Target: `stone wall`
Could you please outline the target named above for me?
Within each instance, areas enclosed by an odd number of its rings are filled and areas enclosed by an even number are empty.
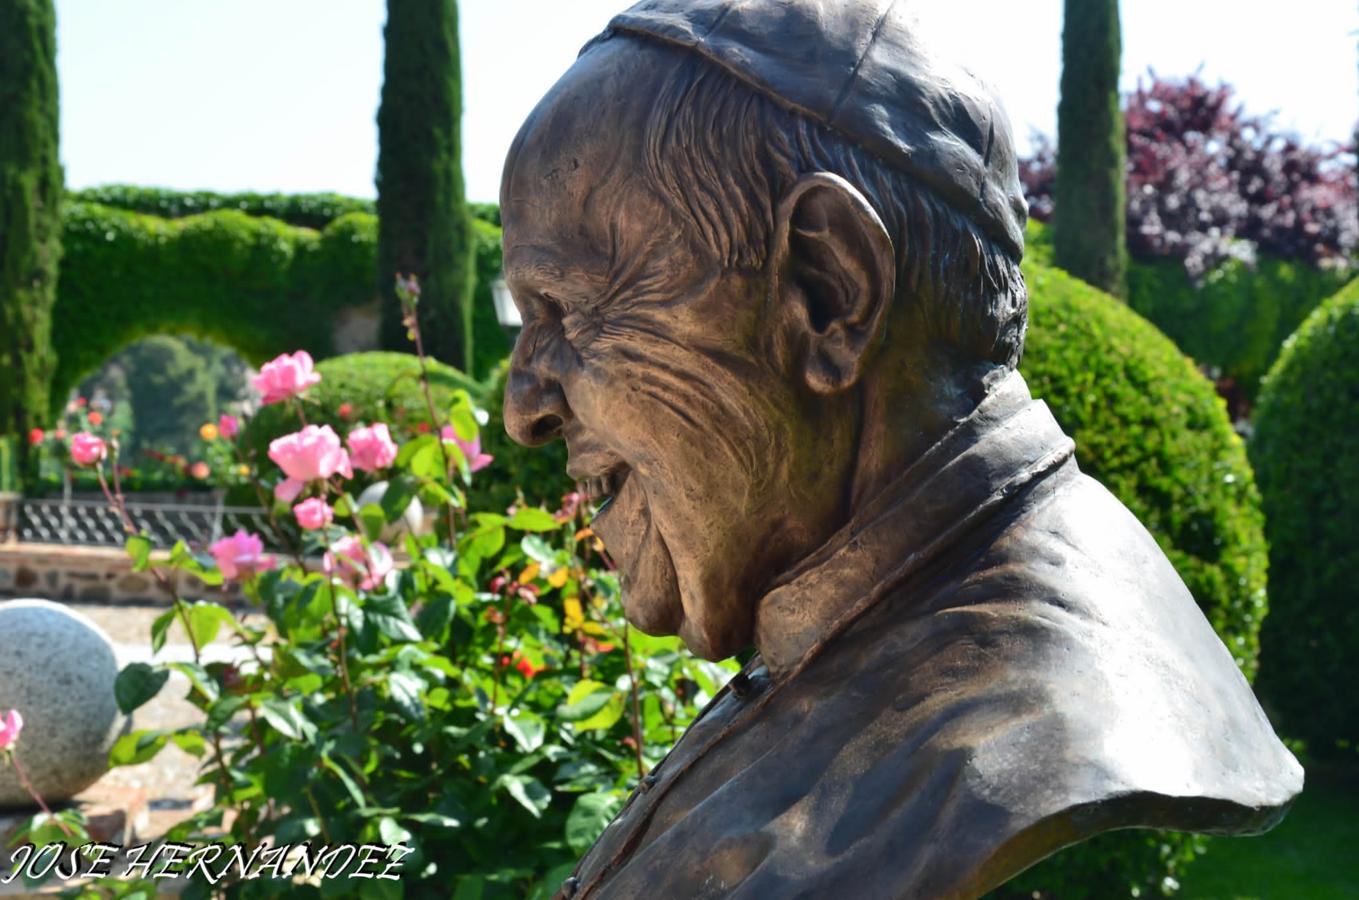
[[[160,604],[169,600],[150,573],[134,573],[127,553],[121,548],[107,548],[9,542],[0,544],[0,597],[39,597],[60,602]],[[219,599],[224,596],[221,588],[206,587],[196,578],[180,572],[169,572],[180,596],[202,598],[215,594]],[[239,594],[234,588],[225,595],[228,599],[239,599]],[[158,553],[152,559],[164,559],[166,554]]]

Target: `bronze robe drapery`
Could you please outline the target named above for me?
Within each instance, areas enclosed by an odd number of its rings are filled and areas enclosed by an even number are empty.
[[[1302,787],[1302,769],[1275,736],[1247,683],[1155,541],[1119,501],[1077,468],[1070,440],[1015,373],[841,532],[760,600],[757,632],[778,636],[717,696],[606,830],[559,895],[601,897],[976,897],[1061,847],[1111,829],[1136,826],[1228,833],[1259,832],[1276,822]]]

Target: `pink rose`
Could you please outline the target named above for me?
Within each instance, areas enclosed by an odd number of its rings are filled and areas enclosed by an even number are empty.
[[[293,354],[283,354],[264,365],[252,381],[254,387],[261,395],[263,404],[268,405],[298,395],[322,379],[315,371],[312,357],[305,351],[298,351]]]
[[[23,718],[17,710],[11,709],[0,719],[0,751],[5,751],[14,745],[18,738],[23,727]]]
[[[271,569],[276,565],[273,557],[264,554],[262,540],[258,536],[239,530],[233,536],[221,539],[211,545],[209,550],[224,578],[229,580],[246,578],[263,571]]]
[[[359,538],[351,535],[342,538],[331,546],[323,558],[323,572],[337,578],[351,588],[368,591],[373,590],[383,583],[394,567],[393,558],[388,548],[380,542],[374,542],[366,548]]]
[[[476,472],[486,467],[493,461],[494,457],[481,451],[479,435],[475,437],[470,441],[464,441],[458,437],[453,427],[449,425],[442,428],[441,435],[442,440],[454,443],[459,449],[467,462],[469,471]]]
[[[300,527],[305,530],[314,530],[323,528],[331,524],[333,520],[333,508],[323,500],[319,498],[313,498],[304,501],[294,506],[293,513]]]
[[[87,432],[81,432],[72,436],[70,447],[71,456],[76,463],[83,466],[93,465],[103,460],[106,455],[106,444],[101,438]]]
[[[292,502],[309,482],[329,478],[338,473],[346,478],[353,478],[351,462],[348,454],[341,445],[338,435],[328,426],[308,425],[300,431],[271,441],[268,457],[281,468],[287,478],[275,487],[275,496],[284,502]]]
[[[236,437],[240,429],[240,423],[237,417],[227,414],[223,414],[219,417],[218,428],[220,436],[225,439],[230,440]]]
[[[346,438],[353,466],[358,469],[368,472],[376,472],[392,464],[398,455],[398,445],[391,439],[387,424],[379,423],[369,427],[362,427],[352,430]]]

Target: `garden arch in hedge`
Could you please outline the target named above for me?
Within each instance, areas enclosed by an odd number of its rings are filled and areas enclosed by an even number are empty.
[[[59,404],[74,385],[124,346],[153,333],[185,333],[227,344],[254,365],[282,352],[304,348],[317,356],[369,347],[376,337],[375,257],[376,217],[365,212],[346,213],[318,230],[233,210],[220,210],[171,219],[79,201],[66,205],[63,224],[64,253],[51,337],[59,360],[53,379],[52,401]]]

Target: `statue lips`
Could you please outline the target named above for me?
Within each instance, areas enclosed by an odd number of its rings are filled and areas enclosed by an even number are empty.
[[[621,462],[602,474],[581,479],[591,500],[604,499],[590,525],[604,543],[618,568],[624,609],[629,621],[643,632],[654,635],[676,634],[683,617],[675,571],[670,554],[651,516],[646,492],[630,467]]]

